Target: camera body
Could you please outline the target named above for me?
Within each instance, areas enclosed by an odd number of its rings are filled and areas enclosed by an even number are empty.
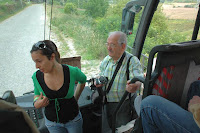
[[[96,85],[102,84],[106,84],[108,82],[108,78],[103,76],[98,77],[100,78],[96,78]]]

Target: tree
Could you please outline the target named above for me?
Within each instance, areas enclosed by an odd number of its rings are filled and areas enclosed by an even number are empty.
[[[86,14],[89,16],[94,17],[92,18],[102,17],[104,16],[107,10],[109,5],[108,4],[108,0],[88,0],[87,4],[85,5],[86,7],[85,6],[86,10]]]
[[[73,3],[76,7],[80,8],[84,8],[84,4],[87,3],[87,0],[66,0],[68,4],[69,3]]]
[[[77,12],[77,8],[76,7],[73,3],[66,3],[65,7],[64,8],[64,12],[68,14],[75,13]]]

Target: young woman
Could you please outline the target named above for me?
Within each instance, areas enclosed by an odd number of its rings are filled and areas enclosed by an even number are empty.
[[[83,121],[77,102],[84,88],[86,80],[86,76],[81,71],[79,68],[68,65],[59,64],[60,60],[60,55],[55,44],[49,40],[43,40],[45,41],[40,41],[34,44],[30,52],[33,60],[38,70],[34,73],[32,77],[34,85],[34,104],[33,102],[35,108],[40,108],[45,107],[45,123],[50,133],[63,133],[67,132],[72,133],[82,133],[82,125]],[[79,82],[78,83],[74,93],[75,80]]]

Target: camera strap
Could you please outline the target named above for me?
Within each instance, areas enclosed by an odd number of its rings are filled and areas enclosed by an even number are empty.
[[[119,69],[121,66],[124,58],[126,54],[125,52],[124,52],[118,63],[114,73],[110,82],[109,83],[109,84],[106,90],[106,94],[104,95],[108,94],[111,88],[113,82]]]

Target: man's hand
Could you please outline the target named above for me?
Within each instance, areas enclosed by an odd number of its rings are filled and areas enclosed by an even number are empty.
[[[191,105],[196,104],[200,104],[200,97],[198,96],[193,96],[193,97],[189,102],[188,107],[188,111],[190,111],[191,113],[190,107]]]
[[[35,108],[39,108],[46,107],[49,103],[49,101],[47,97],[43,96],[42,92],[39,97],[35,103],[34,104]]]
[[[131,83],[130,85],[130,81],[131,80],[127,81],[126,90],[127,91],[130,93],[135,93],[139,88],[141,84],[142,83],[138,81],[134,83]]]
[[[105,84],[98,84],[97,86],[96,81],[95,79],[94,81],[94,85],[98,88],[103,86]],[[98,78],[99,78],[99,77],[98,76]]]

